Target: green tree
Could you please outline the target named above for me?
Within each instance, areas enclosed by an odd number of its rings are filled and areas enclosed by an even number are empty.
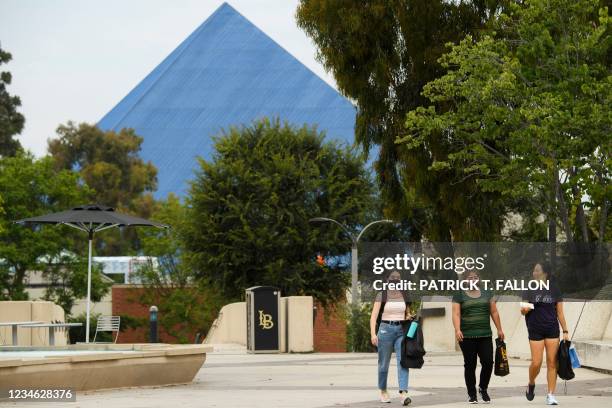
[[[89,200],[113,207],[119,210],[143,217],[149,217],[153,202],[151,194],[157,187],[157,170],[151,162],[145,163],[139,156],[142,140],[132,129],[123,129],[118,132],[101,130],[96,126],[84,123],[77,125],[70,122],[57,128],[58,138],[48,141],[48,150],[54,158],[58,169],[77,170],[84,182],[93,190]],[[120,231],[101,232],[96,242],[98,254],[123,255],[138,248],[138,234],[133,228]]]
[[[307,127],[299,129],[264,120],[247,127],[233,128],[226,134],[215,139],[215,152],[211,161],[200,160],[200,168],[192,185],[186,202],[190,208],[185,237],[188,260],[198,275],[230,300],[242,299],[245,288],[255,285],[272,285],[280,287],[284,295],[311,295],[324,305],[333,304],[344,296],[348,278],[347,273],[338,267],[320,266],[315,261],[316,255],[336,256],[346,254],[351,246],[338,228],[321,228],[310,223],[309,219],[319,216],[331,217],[345,223],[351,228],[361,225],[373,202],[372,186],[362,160],[350,150],[329,142],[323,143],[323,135]]]
[[[5,212],[3,208],[3,199],[1,195],[0,196],[0,217],[4,217],[5,216]],[[4,224],[0,223],[0,235],[3,231],[3,225]]]
[[[14,136],[20,134],[23,129],[25,121],[24,116],[16,110],[21,106],[21,101],[18,96],[10,95],[7,90],[7,86],[11,84],[12,80],[12,76],[10,72],[3,70],[0,74],[0,157],[5,156],[12,156],[16,155],[18,151],[22,149],[18,140],[14,139]],[[0,48],[0,65],[8,63],[12,59],[12,55]]]
[[[346,314],[348,323],[347,326],[347,335],[346,339],[347,351],[352,352],[371,352],[375,350],[371,342],[370,323],[370,317],[373,306],[373,302],[364,302],[355,307],[351,306],[346,308],[345,314]]]
[[[68,227],[31,227],[14,224],[13,221],[23,218],[36,216],[69,208],[79,203],[88,192],[87,187],[80,184],[77,175],[70,171],[55,171],[52,158],[48,157],[36,159],[29,153],[18,152],[17,156],[0,158],[0,197],[2,197],[4,211],[0,216],[0,298],[16,300],[28,298],[24,286],[28,271],[45,270],[44,257],[48,259],[59,255],[64,249],[73,247],[73,234]]]
[[[411,150],[428,143],[432,135],[444,134],[452,143],[452,150],[445,156],[437,158],[428,169],[430,174],[449,173],[458,181],[471,178],[479,190],[499,194],[509,202],[534,203],[539,212],[549,218],[553,240],[556,225],[560,224],[568,242],[589,242],[594,238],[603,243],[609,221],[608,208],[612,191],[610,185],[612,136],[610,54],[610,22],[607,8],[602,8],[597,0],[531,0],[511,6],[509,12],[499,15],[496,34],[476,40],[468,36],[439,60],[448,72],[425,86],[424,93],[433,106],[416,108],[407,115],[408,135],[398,141]],[[594,230],[589,228],[589,213],[598,217],[598,226]]]
[[[156,170],[152,163],[145,163],[139,156],[141,145],[143,139],[135,134],[132,129],[123,129],[118,132],[101,130],[96,126],[84,123],[77,125],[69,121],[66,125],[60,125],[57,130],[58,138],[49,140],[48,145],[49,152],[54,158],[58,169],[77,169],[84,181],[94,190],[95,198],[98,202],[111,206],[121,208],[129,208],[133,200],[145,192],[152,192],[157,188]]]
[[[175,337],[182,343],[191,343],[196,333],[207,333],[221,306],[225,303],[219,293],[200,279],[188,263],[183,261],[183,241],[182,235],[189,218],[189,209],[175,196],[170,194],[167,199],[156,203],[152,216],[157,220],[171,225],[171,229],[161,230],[150,229],[143,232],[142,240],[144,252],[157,260],[157,266],[150,262],[139,269],[136,275],[147,289],[140,298],[139,302],[146,305],[156,304],[159,309],[159,322],[165,332]]]
[[[77,256],[71,253],[63,252],[54,257],[47,257],[47,262],[41,263],[44,275],[49,284],[45,291],[44,299],[55,303],[61,306],[68,317],[72,314],[72,308],[77,299],[85,299],[87,295],[87,258],[83,256]],[[91,293],[91,301],[96,302],[100,301],[108,292],[112,284],[109,278],[104,277],[100,266],[95,263],[92,266]],[[86,239],[85,235],[81,234],[82,238]]]
[[[426,83],[444,74],[445,69],[437,61],[444,51],[446,42],[458,42],[467,34],[483,30],[491,17],[498,13],[505,1],[383,0],[365,1],[302,0],[296,13],[297,23],[314,41],[318,49],[318,58],[334,76],[341,92],[357,103],[356,141],[367,150],[378,146],[378,156],[374,165],[387,215],[397,219],[412,219],[426,238],[436,241],[494,239],[499,235],[502,214],[497,195],[479,192],[469,179],[457,185],[454,178],[444,173],[431,174],[428,170],[436,155],[444,155],[449,148],[443,135],[430,139],[428,144],[409,150],[397,145],[394,140],[405,133],[404,123],[407,112],[428,102],[421,94],[422,88]]]

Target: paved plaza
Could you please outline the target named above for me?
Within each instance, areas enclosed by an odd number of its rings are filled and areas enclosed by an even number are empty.
[[[192,384],[167,387],[128,389],[78,393],[76,403],[16,403],[11,406],[26,407],[75,407],[94,408],[209,407],[281,408],[288,407],[387,407],[400,406],[395,386],[391,389],[394,399],[390,405],[377,402],[376,377],[376,353],[346,353],[282,354],[278,355],[246,354],[243,349],[223,347],[208,355],[208,359]],[[444,407],[459,407],[468,406],[463,383],[463,361],[459,353],[429,353],[424,368],[410,371],[410,394],[413,399],[411,406]],[[562,380],[558,385],[557,395],[560,405],[570,407],[612,407],[612,376],[587,369],[578,369],[574,380],[568,382],[566,396]],[[492,405],[500,407],[533,407],[544,406],[545,370],[539,376],[535,401],[528,403],[524,397],[524,385],[527,380],[528,361],[512,359],[511,364],[511,375],[502,378],[493,376],[490,387]],[[397,385],[394,362],[390,374],[390,385]]]

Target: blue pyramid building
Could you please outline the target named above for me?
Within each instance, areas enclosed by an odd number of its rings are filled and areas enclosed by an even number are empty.
[[[228,4],[224,3],[107,114],[97,123],[101,129],[118,131],[123,128],[133,128],[143,139],[141,157],[146,161],[151,161],[158,169],[158,185],[157,198],[165,197],[172,192],[182,197],[188,189],[188,181],[193,178],[198,156],[210,159],[213,147],[212,137],[233,126],[247,125],[262,117],[277,118],[297,126],[317,125],[318,130],[326,132],[327,137],[352,144],[356,111],[352,104]]]

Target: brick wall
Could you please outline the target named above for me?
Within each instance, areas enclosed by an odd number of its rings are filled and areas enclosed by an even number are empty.
[[[118,343],[147,343],[149,338],[149,329],[148,322],[150,305],[144,305],[139,303],[140,298],[146,289],[138,285],[112,285],[112,314],[116,316],[127,316],[144,319],[147,323],[144,327],[127,329],[119,334]],[[314,350],[318,352],[346,352],[347,325],[344,315],[344,303],[340,303],[336,308],[331,309],[326,317],[325,309],[321,306],[317,305],[313,334],[314,338]],[[169,343],[177,343],[177,339],[164,331],[162,327],[158,326],[160,342]],[[163,309],[158,312],[163,314]],[[194,333],[192,338],[196,338]]]
[[[149,307],[152,305],[144,305],[139,303],[140,298],[146,289],[138,285],[112,285],[112,313],[115,317],[123,315],[131,317],[144,319],[146,323],[144,327],[132,328],[126,330],[120,333],[118,339],[117,343],[147,343],[149,340]],[[167,334],[158,321],[158,331],[159,341],[165,343],[178,343],[176,337]],[[164,310],[159,310],[160,315]],[[192,337],[195,338],[195,332]]]
[[[341,303],[333,309],[329,310],[327,317],[324,308],[317,304],[314,326],[314,348],[316,352],[346,352],[347,323],[344,314],[344,303]]]

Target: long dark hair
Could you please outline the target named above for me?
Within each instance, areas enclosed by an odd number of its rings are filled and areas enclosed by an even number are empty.
[[[390,280],[390,276],[394,273],[398,273],[400,276],[400,280],[401,278],[401,272],[400,272],[397,270],[393,269],[386,272],[384,279],[384,282],[388,282]]]
[[[397,270],[393,269],[389,271],[388,271],[386,275],[385,276],[384,282],[389,282],[390,278],[390,275],[396,272],[400,275],[400,280],[402,279],[401,272]],[[403,298],[406,303],[412,303],[410,299],[408,291],[404,290],[400,290],[400,294],[401,293]],[[388,289],[386,290],[382,290],[379,292],[381,296],[381,300],[386,302]]]
[[[553,279],[552,269],[552,265],[550,262],[546,261],[541,261],[536,263],[540,265],[543,272],[546,276],[547,280],[549,280],[549,281]]]
[[[543,260],[536,263],[541,266],[542,272],[546,275],[546,279],[549,284],[549,289],[546,290],[552,294],[557,299],[562,298],[562,293],[557,280],[553,273],[552,263]]]

